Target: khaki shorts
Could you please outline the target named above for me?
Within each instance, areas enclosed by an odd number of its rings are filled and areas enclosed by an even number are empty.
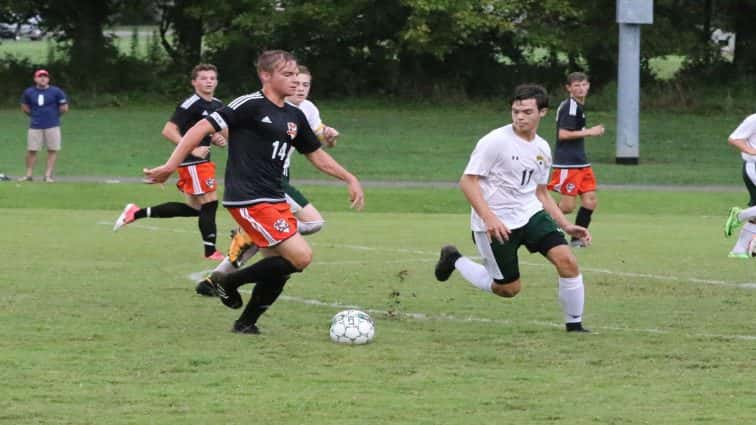
[[[57,151],[61,150],[62,141],[61,137],[60,126],[46,129],[28,129],[27,150],[32,151],[38,151],[42,149],[43,145],[50,151]]]

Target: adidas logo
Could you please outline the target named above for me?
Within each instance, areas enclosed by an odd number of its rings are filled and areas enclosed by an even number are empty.
[[[271,124],[272,122],[270,118],[268,117],[270,116],[264,116],[266,117],[262,118],[261,122],[267,123]]]
[[[209,115],[208,114],[208,112],[207,111],[203,111],[202,115],[205,116]]]

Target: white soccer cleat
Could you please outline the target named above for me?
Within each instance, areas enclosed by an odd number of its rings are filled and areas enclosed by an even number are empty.
[[[140,208],[135,204],[131,203],[126,205],[124,209],[116,221],[113,228],[114,232],[118,230],[127,224],[136,221],[134,215]]]

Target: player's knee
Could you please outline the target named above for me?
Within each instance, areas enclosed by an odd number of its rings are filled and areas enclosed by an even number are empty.
[[[510,298],[514,297],[519,293],[521,288],[521,284],[519,279],[515,280],[515,281],[507,283],[501,283],[493,282],[491,286],[493,293],[501,297]]]
[[[561,203],[560,202],[559,207],[563,214],[569,214],[574,211],[575,207],[573,204],[569,204]]]
[[[561,255],[555,259],[554,263],[560,276],[566,277],[575,276],[579,275],[579,267],[576,258],[570,251],[568,255]]]
[[[291,256],[291,258],[287,258],[295,268],[299,270],[303,270],[311,264],[313,255],[311,249],[302,250],[298,251],[295,255]]]

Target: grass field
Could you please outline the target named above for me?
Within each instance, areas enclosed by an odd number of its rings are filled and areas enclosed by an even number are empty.
[[[366,212],[349,212],[343,187],[302,187],[328,218],[325,230],[309,238],[317,253],[312,267],[291,279],[282,298],[260,322],[263,335],[250,337],[227,332],[236,314],[216,301],[193,295],[193,280],[212,265],[202,259],[195,221],[187,219],[141,221],[113,234],[111,224],[127,200],[146,205],[177,198],[175,190],[140,185],[0,183],[0,240],[7,257],[0,265],[3,292],[0,311],[0,377],[4,389],[0,404],[0,424],[185,424],[189,423],[354,424],[743,424],[756,422],[755,356],[756,342],[754,261],[726,259],[732,241],[721,237],[723,215],[729,205],[742,203],[742,193],[604,191],[593,223],[594,247],[577,251],[587,286],[585,323],[595,331],[585,336],[563,333],[554,274],[541,257],[522,252],[523,293],[509,301],[476,291],[457,275],[444,285],[434,281],[431,271],[441,244],[452,242],[472,256],[466,205],[459,191],[443,189],[368,189]],[[359,347],[339,346],[328,341],[329,317],[349,305],[370,311],[378,324],[374,343]],[[230,229],[229,215],[219,211],[219,229]]]
[[[492,129],[510,122],[509,111],[501,104],[466,104],[456,108],[446,106],[381,104],[374,102],[344,102],[321,103],[323,120],[343,132],[338,147],[330,152],[363,179],[438,181],[457,181],[477,140]],[[744,117],[724,114],[706,116],[660,112],[641,114],[640,166],[619,166],[614,164],[616,149],[616,114],[602,111],[589,112],[590,123],[604,123],[607,130],[603,137],[587,139],[587,150],[601,184],[670,184],[693,185],[712,184],[741,186],[740,159],[736,151],[727,145],[727,137]],[[64,146],[57,167],[58,176],[138,176],[142,168],[163,163],[171,151],[171,145],[159,135],[175,104],[133,106],[121,108],[76,109],[76,93],[71,93],[72,109],[63,119]],[[13,175],[23,174],[27,120],[20,110],[0,110],[0,146],[4,146],[4,153],[0,158],[0,171]],[[553,142],[554,132],[553,113],[542,121],[540,135]],[[321,177],[312,166],[296,166],[294,177],[302,178]],[[225,150],[215,150],[214,156],[222,174],[225,161]],[[36,174],[41,175],[44,158],[42,154]],[[305,158],[297,158],[296,162],[305,163]]]

